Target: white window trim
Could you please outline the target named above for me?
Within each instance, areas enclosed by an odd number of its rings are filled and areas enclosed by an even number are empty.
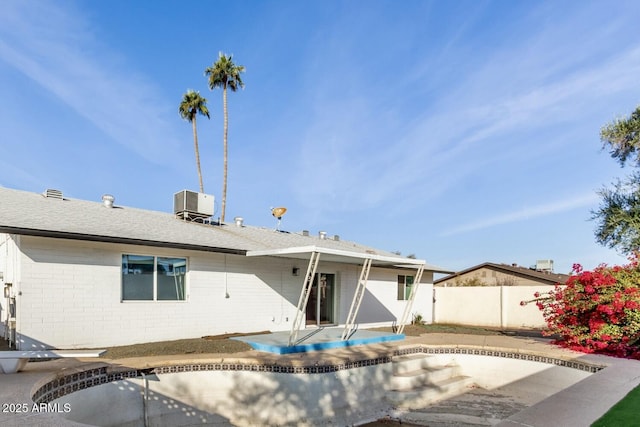
[[[402,291],[403,298],[401,299],[397,299],[397,301],[406,301],[410,298],[407,294],[407,278],[410,277],[412,278],[413,282],[411,286],[415,286],[415,276],[411,275],[397,274],[397,279],[398,281],[399,277],[404,277],[403,287]],[[397,292],[397,287],[396,290],[396,298],[398,297]],[[397,282],[397,286],[399,286],[399,283]]]
[[[153,255],[141,253],[130,253],[121,253],[120,260],[120,302],[128,304],[134,303],[143,303],[147,304],[151,303],[155,304],[178,303],[185,303],[189,301],[190,294],[189,291],[189,258],[184,256],[162,255]],[[124,292],[122,268],[122,259],[124,255],[147,256],[152,256],[154,259],[153,282],[153,300],[142,300],[124,299]],[[157,268],[158,264],[157,262],[158,258],[180,258],[185,260],[186,268],[184,289],[185,295],[184,299],[168,300],[157,300]]]

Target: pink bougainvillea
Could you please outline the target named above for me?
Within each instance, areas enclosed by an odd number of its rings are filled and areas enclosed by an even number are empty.
[[[640,268],[637,255],[627,265],[610,267],[602,265],[591,271],[585,271],[580,264],[573,264],[573,273],[564,285],[559,284],[546,294],[536,293],[531,301],[523,301],[523,305],[534,302],[542,312],[547,324],[546,335],[556,337],[555,343],[571,349],[588,353],[599,353],[622,357],[640,359]]]

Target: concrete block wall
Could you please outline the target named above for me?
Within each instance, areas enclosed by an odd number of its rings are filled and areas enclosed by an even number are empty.
[[[521,301],[531,300],[535,292],[545,293],[554,288],[552,286],[537,285],[539,286],[502,286],[462,287],[434,287],[434,308],[433,323],[456,324],[502,328],[524,329],[531,328],[544,328],[546,324],[541,312],[534,304],[520,305]]]
[[[22,279],[19,285],[22,294],[18,299],[18,328],[24,349],[53,347],[74,348],[107,346],[173,339],[190,338],[234,332],[247,332],[287,328],[275,324],[275,320],[290,316],[296,308],[277,292],[286,288],[285,295],[292,295],[293,280],[280,277],[280,268],[265,267],[263,260],[248,260],[240,256],[172,250],[100,243],[93,243],[37,238],[24,238],[22,244]],[[187,301],[121,301],[121,254],[137,254],[186,257],[188,261]],[[242,271],[249,268],[265,274],[247,274]]]
[[[4,295],[4,287],[7,282],[13,284],[18,282],[20,276],[19,261],[17,243],[20,237],[4,233],[0,233],[0,274],[2,277],[0,281],[0,338],[4,338],[6,333],[6,323],[8,316],[8,302]],[[11,296],[15,296],[17,291],[15,286],[11,287]]]
[[[372,271],[367,286],[367,292],[357,320],[367,324],[374,324],[378,326],[387,326],[396,320],[400,320],[405,310],[406,300],[397,300],[397,278],[398,274],[410,275],[415,274],[409,270],[402,271],[387,269]],[[432,317],[432,306],[433,273],[425,272],[419,285],[411,313],[421,314],[425,321],[430,321]],[[381,305],[379,301],[385,301],[385,306]],[[353,290],[349,296],[353,297]]]
[[[308,261],[273,257],[248,258],[243,256],[104,243],[22,236],[19,245],[20,280],[16,282],[17,304],[18,344],[21,349],[68,348],[90,348],[216,335],[227,333],[290,330],[293,321]],[[121,301],[121,270],[122,254],[187,257],[187,301]],[[403,314],[404,302],[396,300],[397,271],[372,269],[368,296],[361,309],[365,315],[359,327],[381,323],[374,313],[385,313],[383,324],[389,325]],[[344,324],[360,271],[358,266],[326,263],[321,261],[317,272],[336,274],[336,323]],[[293,267],[301,268],[298,277],[292,274]],[[423,307],[417,302],[415,310],[423,310],[431,304]]]

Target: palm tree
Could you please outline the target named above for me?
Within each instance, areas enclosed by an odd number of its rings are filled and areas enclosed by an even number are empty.
[[[242,81],[240,74],[245,71],[245,66],[235,65],[232,60],[232,55],[226,55],[220,51],[218,60],[210,67],[206,68],[205,74],[209,79],[209,85],[210,91],[217,87],[223,89],[224,130],[223,133],[223,147],[224,151],[223,164],[223,187],[222,192],[221,215],[220,220],[224,223],[226,206],[227,180],[228,147],[227,143],[228,129],[227,90],[228,88],[235,92],[239,88],[244,88],[244,84]]]
[[[194,142],[194,146],[197,169],[199,180],[200,192],[204,193],[199,151],[197,134],[196,119],[197,114],[200,114],[210,118],[210,114],[206,105],[207,100],[201,96],[198,92],[189,89],[184,95],[179,107],[179,113],[182,118],[192,123]]]

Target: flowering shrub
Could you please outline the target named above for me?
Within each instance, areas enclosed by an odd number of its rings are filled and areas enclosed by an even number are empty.
[[[522,301],[522,306],[534,301],[543,314],[548,328],[544,333],[548,336],[553,335],[559,337],[555,343],[571,349],[588,353],[601,353],[621,357],[640,359],[640,268],[637,256],[633,257],[628,265],[609,267],[603,264],[592,271],[584,271],[579,264],[574,264],[572,274],[565,285],[556,285],[554,289],[546,294],[535,293],[532,301]]]

